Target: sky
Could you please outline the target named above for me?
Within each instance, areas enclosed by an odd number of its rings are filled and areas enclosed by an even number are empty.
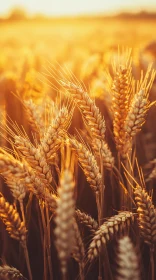
[[[123,11],[129,11],[136,12],[144,10],[151,11],[156,10],[156,0],[0,0],[0,14],[5,15],[14,7],[20,6],[25,8],[28,13],[33,14],[41,14],[58,16],[61,15],[69,15],[86,14],[111,13],[115,13]]]

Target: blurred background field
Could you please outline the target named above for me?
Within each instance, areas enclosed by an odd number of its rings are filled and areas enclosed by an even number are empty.
[[[1,34],[0,38],[1,56],[0,67],[2,73],[4,69],[8,70],[12,68],[16,69],[23,60],[26,60],[28,64],[33,64],[33,60],[38,61],[38,67],[41,67],[46,60],[52,61],[56,60],[61,63],[66,63],[71,70],[79,74],[81,66],[89,59],[89,57],[96,54],[108,65],[112,56],[117,50],[119,46],[132,48],[135,56],[136,65],[140,59],[143,63],[147,63],[146,59],[155,61],[156,43],[154,42],[155,38],[156,19],[152,18],[130,18],[108,18],[104,19],[95,17],[58,19],[48,20],[33,20],[7,21],[1,22],[0,26]],[[147,54],[146,49],[149,45],[151,44],[148,54]]]
[[[115,16],[95,16],[59,17],[47,18],[42,16],[31,18],[23,18],[24,11],[20,9],[14,9],[8,18],[1,19],[0,26],[1,33],[0,40],[0,71],[1,107],[8,99],[5,91],[24,94],[28,98],[37,98],[45,94],[56,97],[57,93],[50,85],[56,83],[50,74],[48,78],[45,73],[50,70],[50,67],[56,63],[69,70],[75,75],[77,79],[82,81],[93,97],[96,97],[97,104],[99,99],[105,101],[111,100],[111,92],[108,93],[108,87],[105,74],[106,69],[111,72],[111,65],[112,61],[118,54],[118,49],[131,48],[133,59],[133,73],[136,79],[139,79],[141,69],[145,71],[150,62],[156,68],[156,39],[155,35],[156,23],[156,19],[155,14],[146,13],[130,14],[122,14]],[[154,127],[151,134],[143,141],[149,145],[145,162],[153,158],[155,154],[155,145],[153,142],[156,132]],[[154,83],[150,99],[154,101],[156,92]],[[19,109],[16,117],[14,112],[10,113],[12,118],[21,118],[20,117]],[[14,98],[12,94],[8,101],[13,104]],[[101,102],[99,104],[102,111],[104,110]],[[152,126],[149,120],[148,126]],[[153,115],[154,120],[156,115]],[[150,148],[150,141],[152,143]]]

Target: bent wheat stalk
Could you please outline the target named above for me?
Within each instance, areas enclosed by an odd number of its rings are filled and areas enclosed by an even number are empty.
[[[100,226],[98,230],[96,231],[94,236],[90,244],[88,252],[88,259],[89,261],[93,261],[93,259],[97,257],[100,252],[102,248],[102,245],[104,245],[110,240],[115,237],[117,233],[120,233],[123,229],[127,229],[127,228],[132,220],[133,221],[134,216],[132,212],[124,211],[110,218]]]

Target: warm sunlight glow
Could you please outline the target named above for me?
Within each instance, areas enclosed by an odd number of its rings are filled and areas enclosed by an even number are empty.
[[[106,14],[113,13],[117,13],[123,11],[136,12],[144,10],[148,11],[152,11],[156,9],[156,0],[138,0],[134,1],[130,0],[125,1],[121,0],[105,1],[107,0],[78,0],[80,1],[72,0],[46,0],[42,1],[34,0],[6,0],[4,1],[0,1],[0,14],[4,15],[8,13],[11,9],[11,8],[19,6],[25,9],[31,14],[42,14],[50,16],[50,15],[54,16],[65,15],[89,14],[106,13]]]

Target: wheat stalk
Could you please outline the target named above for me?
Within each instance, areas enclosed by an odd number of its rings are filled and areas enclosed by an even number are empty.
[[[70,141],[72,145],[75,149],[77,153],[79,161],[82,167],[82,168],[87,180],[89,183],[91,187],[94,192],[99,192],[101,188],[102,184],[102,176],[99,169],[97,162],[93,154],[81,143],[76,140],[77,139],[71,138]]]
[[[113,88],[114,95],[113,98],[114,122],[113,120],[114,128],[114,132],[116,144],[117,148],[123,157],[130,151],[132,144],[132,139],[141,128],[145,121],[146,114],[149,108],[156,102],[150,103],[149,98],[149,92],[153,83],[155,76],[155,70],[151,71],[151,66],[148,67],[147,71],[145,76],[142,75],[140,81],[136,83],[136,87],[132,86],[131,67],[131,59],[129,55],[124,67],[124,65],[118,67],[117,64],[114,68],[114,72],[117,71],[116,77],[114,81]]]
[[[83,212],[78,209],[77,211],[76,209],[76,215],[78,219],[79,222],[83,224],[93,233],[95,233],[95,232],[98,228],[98,223],[89,215]]]
[[[20,179],[25,178],[26,174],[24,168],[23,163],[18,160],[17,160],[12,156],[6,152],[2,153],[0,153],[0,172],[3,176],[8,178],[8,176],[14,176],[16,178]]]
[[[131,221],[133,221],[133,214],[132,212],[124,211],[110,218],[100,226],[98,230],[96,231],[94,236],[90,244],[88,251],[88,260],[92,260],[96,257],[97,257],[100,252],[102,248],[102,245],[104,245],[110,240],[116,236],[116,234],[120,232],[128,227]]]
[[[38,148],[37,148],[30,143],[27,139],[21,136],[15,136],[15,145],[25,158],[26,160],[32,168],[36,171],[38,176],[42,178],[43,181],[45,181],[45,184],[50,184],[52,181],[52,176],[50,167],[47,162],[45,156],[45,154],[42,149]]]
[[[54,155],[59,148],[62,142],[62,138],[64,135],[64,131],[66,128],[68,124],[69,120],[69,115],[68,111],[66,107],[62,107],[56,118],[53,120],[46,132],[42,140],[41,141],[40,150],[43,150],[45,154],[46,159],[49,160],[51,156],[55,156]]]
[[[136,251],[133,244],[128,236],[126,236],[119,240],[117,259],[117,265],[118,263],[117,271],[117,275],[116,280],[140,280],[140,271],[138,257],[136,253]]]
[[[43,200],[47,202],[49,207],[55,209],[56,207],[56,196],[53,194],[51,194],[46,185],[44,179],[41,178],[36,175],[34,171],[27,163],[23,163],[18,160],[17,160],[12,156],[5,152],[4,154],[0,154],[0,172],[10,183],[10,180],[21,179],[22,179],[21,183],[26,184],[26,187],[31,191],[38,197]],[[16,184],[15,187],[12,183],[12,191],[14,190],[16,193]]]
[[[37,107],[35,103],[30,99],[29,100],[25,100],[23,101],[24,107],[26,111],[28,118],[30,124],[32,129],[36,134],[39,139],[41,135],[42,137],[43,132],[43,129],[44,125],[42,120],[41,115],[37,110]]]
[[[48,207],[52,209],[52,210],[56,209],[56,202],[57,198],[55,194],[52,194],[45,184],[45,182],[41,179],[43,178],[38,177],[35,173],[33,169],[31,168],[26,164],[24,165],[27,176],[25,178],[25,182],[27,186],[28,189],[40,199],[47,203]]]
[[[90,97],[88,93],[82,87],[71,82],[69,82],[61,81],[61,83],[71,94],[74,101],[77,105],[82,114],[84,122],[87,128],[88,128],[92,138],[92,145],[93,149],[97,156],[99,156],[99,147],[96,147],[97,145],[94,140],[96,139],[100,140],[97,142],[100,143],[101,154],[103,158],[103,163],[106,168],[111,168],[114,163],[114,159],[110,150],[105,140],[105,133],[106,129],[104,117],[101,114],[95,103]]]
[[[58,254],[59,259],[60,261],[62,274],[65,276],[67,272],[67,262],[72,250],[74,239],[73,220],[75,209],[74,193],[74,189],[75,185],[73,181],[73,176],[70,170],[69,169],[65,169],[61,176],[60,182],[60,186],[58,189],[58,196],[55,221],[56,223],[56,227],[54,231],[56,238],[56,246]]]
[[[95,103],[90,97],[88,93],[80,86],[73,83],[72,82],[60,81],[63,87],[67,89],[71,94],[74,101],[77,105],[81,112],[82,112],[85,123],[89,129],[90,132],[93,138],[104,139],[105,137],[105,129],[106,131],[105,121]]]
[[[102,163],[105,168],[111,170],[113,168],[114,164],[114,157],[113,157],[111,152],[109,148],[107,143],[103,140],[99,141],[98,139],[93,139],[92,146],[94,147],[93,151],[94,149],[96,156],[100,157],[102,159]]]
[[[80,273],[81,280],[85,279],[84,278],[84,264],[85,250],[84,246],[79,229],[77,223],[75,219],[73,219],[73,225],[74,235],[74,239],[72,248],[72,252],[71,253],[73,258],[77,261],[79,265]]]
[[[131,54],[129,51],[120,57],[118,59],[114,64],[113,69],[114,74],[114,78],[112,87],[113,95],[112,103],[114,116],[113,123],[113,129],[117,148],[119,151],[122,150],[122,146],[124,141],[125,132],[124,134],[124,122],[128,112],[129,103],[129,99],[131,94],[132,79],[131,68]]]
[[[17,200],[19,200],[19,202],[23,202],[24,197],[25,199],[26,191],[26,185],[23,179],[20,180],[15,178],[9,177],[7,180],[6,178],[6,182],[8,186],[12,193],[13,197]]]

